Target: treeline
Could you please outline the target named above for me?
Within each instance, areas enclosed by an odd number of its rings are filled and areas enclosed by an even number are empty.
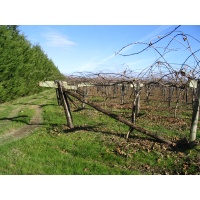
[[[24,35],[20,33],[19,27],[14,25],[10,26],[0,25],[0,103],[16,98],[36,93],[42,90],[42,88],[38,86],[38,82],[47,79],[47,80],[64,79],[64,75],[61,74],[58,69],[53,62],[44,52],[39,45],[33,45],[28,41]]]

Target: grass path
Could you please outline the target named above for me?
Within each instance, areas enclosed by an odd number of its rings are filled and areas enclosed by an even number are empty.
[[[42,107],[46,102],[45,98],[41,99],[35,98],[35,94],[34,96],[28,97],[23,99],[23,98],[13,102],[12,106],[10,106],[10,103],[6,103],[2,105],[0,109],[4,112],[3,116],[0,121],[2,128],[2,132],[0,136],[0,145],[1,145],[15,141],[28,136],[29,135],[37,128],[42,125],[43,121],[42,116]]]
[[[11,131],[10,131],[6,133],[2,136],[0,138],[0,143],[1,145],[6,143],[14,141],[25,137],[32,133],[36,128],[42,124],[42,118],[41,114],[42,110],[40,106],[34,105],[33,106],[32,104],[31,109],[35,110],[35,113],[30,122],[31,123],[24,126],[21,128],[16,128]],[[22,107],[21,105],[20,109]]]

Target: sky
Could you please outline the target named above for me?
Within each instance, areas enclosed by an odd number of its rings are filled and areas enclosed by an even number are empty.
[[[119,73],[127,69],[138,72],[152,64],[160,55],[153,50],[146,51],[138,55],[130,56],[123,56],[116,54],[121,48],[131,43],[143,42],[147,43],[152,42],[173,30],[178,25],[20,25],[19,29],[32,44],[39,44],[50,59],[52,59],[55,65],[57,66],[61,73],[68,75],[78,72],[115,72]],[[166,55],[168,62],[182,63],[187,57],[186,51],[182,43],[183,42],[182,37],[179,37],[169,48],[179,49],[179,54],[172,52],[168,55]],[[200,26],[196,25],[182,25],[177,30],[191,35],[200,40]],[[131,45],[121,51],[120,53],[129,54],[140,50],[147,46],[144,45]],[[200,44],[192,39],[189,41],[195,49],[200,48]],[[158,43],[157,47],[165,47],[171,38]]]

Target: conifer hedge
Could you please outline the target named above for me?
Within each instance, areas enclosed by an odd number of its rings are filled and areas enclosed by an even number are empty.
[[[20,31],[18,26],[12,25],[7,26],[5,25],[0,25],[0,103],[14,99],[18,97],[26,96],[32,94],[40,92],[42,88],[37,86],[39,81],[47,80],[51,80],[64,79],[64,75],[60,73],[60,72],[51,59],[50,60],[39,45],[32,45]]]

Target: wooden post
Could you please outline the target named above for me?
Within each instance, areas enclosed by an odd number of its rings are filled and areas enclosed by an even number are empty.
[[[183,90],[180,89],[178,95],[177,93],[177,98],[175,107],[174,112],[174,118],[178,117],[177,116],[177,111],[180,100],[180,97],[183,91]],[[178,91],[177,89],[176,91]]]
[[[152,86],[148,85],[145,87],[146,91],[146,101],[149,106],[149,99],[151,88],[151,87]]]
[[[171,103],[173,94],[173,87],[169,87],[168,89],[169,93],[168,100],[168,107],[171,107]]]
[[[116,97],[117,89],[116,85],[114,85],[113,92],[113,99]]]
[[[135,114],[136,112],[136,117],[140,116],[139,115],[140,109],[140,91],[139,89],[136,99],[136,110]]]
[[[125,87],[124,83],[122,83],[121,90],[121,102],[122,106],[124,103],[124,99],[125,91]]]
[[[185,99],[187,105],[188,103],[188,90],[189,90],[187,86],[185,89]]]
[[[84,86],[83,89],[83,97],[85,100],[88,94],[88,90],[87,86]],[[85,108],[85,103],[83,101],[82,106],[82,108]]]
[[[56,93],[58,105],[61,106],[62,105],[62,101],[60,95],[59,90],[60,89],[56,88]]]
[[[199,112],[200,96],[200,80],[198,80],[197,85],[196,94],[194,95],[195,97],[193,104],[193,110],[192,121],[190,131],[190,136],[189,141],[192,142],[196,140],[196,135],[198,126]]]
[[[137,84],[136,93],[135,102],[136,108],[135,113],[136,117],[138,117],[140,110],[140,99],[141,85],[139,81]]]
[[[131,121],[134,125],[136,122],[136,117],[138,117],[140,108],[140,94],[141,90],[140,87],[140,83],[137,83],[137,88],[135,90],[136,94],[135,98],[133,102],[132,111]],[[132,131],[133,133],[134,128],[132,127],[130,127],[128,132],[126,136],[127,139]]]
[[[166,87],[164,86],[162,86],[162,91],[164,99],[164,102],[168,101],[165,99],[167,99],[166,96]]]
[[[195,96],[197,92],[197,88],[192,88],[192,104],[194,107],[195,97]]]
[[[58,86],[58,90],[62,101],[62,105],[63,105],[67,121],[67,126],[70,128],[74,128],[74,127],[71,114],[68,100],[66,95],[64,95],[61,83],[60,81],[57,82]]]

